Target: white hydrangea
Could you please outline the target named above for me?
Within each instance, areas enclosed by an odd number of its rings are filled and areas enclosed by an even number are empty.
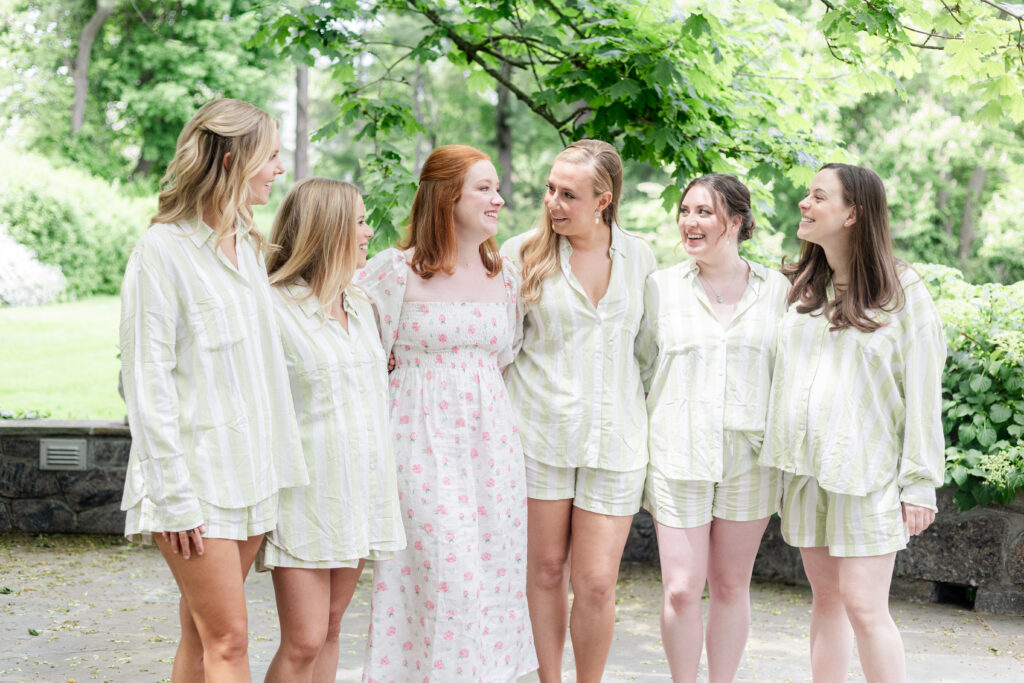
[[[0,305],[19,306],[39,305],[51,302],[65,290],[67,280],[59,267],[41,263],[37,260],[34,252],[16,241],[7,233],[6,226],[0,224]]]

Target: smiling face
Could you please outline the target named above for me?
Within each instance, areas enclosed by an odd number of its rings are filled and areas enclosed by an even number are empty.
[[[285,169],[280,158],[280,136],[275,132],[272,153],[253,178],[249,182],[249,205],[264,205],[268,203],[272,185],[277,176],[284,173]]]
[[[544,204],[550,218],[552,228],[557,234],[567,236],[585,236],[593,232],[595,228],[607,229],[600,220],[595,225],[595,212],[600,213],[608,205],[612,198],[612,192],[594,194],[593,170],[589,165],[561,161],[557,161],[553,164],[548,180],[544,200]]]
[[[680,201],[678,221],[678,227],[686,252],[699,261],[713,261],[725,256],[734,256],[737,252],[736,234],[740,226],[741,220],[739,216],[729,217],[725,215],[725,211],[721,201],[717,202],[712,190],[703,184],[694,184]]]
[[[837,173],[831,169],[823,169],[816,174],[809,187],[807,196],[799,204],[801,219],[797,233],[799,238],[818,245],[827,251],[834,247],[845,247],[849,240],[849,229],[855,222],[855,207],[846,204],[842,185]]]
[[[356,214],[356,236],[358,240],[357,253],[357,268],[362,268],[366,265],[367,257],[368,245],[373,236],[373,230],[366,222],[366,213],[364,199],[359,195],[356,205],[357,209]]]
[[[489,160],[478,160],[467,171],[460,196],[453,206],[453,220],[456,233],[461,235],[472,236],[481,243],[497,234],[499,208],[505,203],[498,192],[499,182],[495,168]]]

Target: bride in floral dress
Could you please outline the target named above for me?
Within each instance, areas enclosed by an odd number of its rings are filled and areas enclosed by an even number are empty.
[[[397,681],[511,681],[537,667],[525,594],[526,552],[526,494],[523,454],[500,369],[512,361],[518,285],[511,267],[500,259],[494,239],[501,200],[496,171],[486,154],[466,145],[449,145],[435,149],[424,163],[403,249],[385,249],[369,262],[356,281],[374,302],[386,352],[393,352],[396,367],[390,377],[391,415],[400,502],[409,547],[391,559],[375,563],[370,628],[363,680],[373,683]]]

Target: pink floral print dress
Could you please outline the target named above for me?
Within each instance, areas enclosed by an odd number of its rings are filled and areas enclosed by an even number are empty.
[[[363,679],[371,683],[398,681],[473,681],[493,683],[511,681],[537,667],[525,594],[526,562],[526,495],[523,453],[500,369],[512,361],[518,284],[507,262],[502,272],[508,296],[502,303],[404,301],[405,285],[412,274],[401,251],[389,249],[372,258],[356,281],[374,301],[386,354],[393,351],[396,366],[390,377],[390,418],[394,441],[400,504],[409,546],[390,559],[374,563],[370,629]]]

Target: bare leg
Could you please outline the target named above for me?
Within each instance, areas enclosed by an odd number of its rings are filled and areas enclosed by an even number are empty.
[[[675,528],[656,523],[663,587],[663,599],[660,622],[662,638],[673,681],[680,683],[697,680],[703,643],[703,631],[701,604],[708,569],[711,523],[693,528]]]
[[[281,643],[267,671],[265,683],[311,682],[313,677],[314,663],[324,644],[328,628],[331,582],[330,570],[282,567],[277,567],[272,573],[281,632]]]
[[[246,606],[243,585],[244,579],[259,547],[262,535],[241,542],[227,539],[204,539],[205,553],[187,560],[172,551],[169,542],[154,534],[154,540],[164,556],[179,587],[187,613],[179,609],[183,624],[183,637],[188,640],[188,621],[193,623],[202,645],[201,665],[207,681],[251,681],[247,649],[248,642]],[[188,674],[194,670],[194,644],[186,642],[186,666],[182,672]],[[180,669],[175,666],[172,675]]]
[[[361,559],[357,568],[331,569],[330,604],[329,619],[325,642],[314,664],[313,675],[313,683],[332,683],[336,680],[339,655],[339,638],[342,618],[351,600],[366,561]]]
[[[528,529],[527,596],[539,666],[538,673],[541,683],[560,683],[565,636],[569,621],[568,591],[569,579],[568,564],[572,500],[543,500],[528,498]]]
[[[706,642],[708,659],[709,683],[728,683],[734,679],[746,644],[750,623],[750,596],[749,589],[754,561],[768,521],[767,517],[759,520],[739,522],[715,518],[711,523],[708,580],[710,599]]]
[[[810,637],[812,676],[815,683],[842,683],[846,681],[853,649],[853,632],[841,597],[839,559],[829,555],[827,547],[801,548],[803,564],[812,589],[812,607]]]
[[[901,683],[906,680],[905,656],[901,636],[891,616],[888,606],[889,589],[894,566],[895,552],[880,556],[837,558],[839,566],[839,583],[842,600],[856,639],[861,665],[868,682]]]
[[[204,679],[202,642],[183,595],[179,601],[179,619],[181,627],[181,635],[172,667],[171,683],[201,683]]]
[[[574,598],[570,621],[570,630],[577,670],[577,683],[597,683],[601,681],[613,638],[615,614],[615,592],[621,558],[633,516],[612,516],[595,513],[572,507],[572,536],[569,569]]]

